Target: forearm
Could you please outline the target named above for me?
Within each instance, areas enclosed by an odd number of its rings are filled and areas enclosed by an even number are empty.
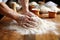
[[[22,7],[23,10],[28,11],[29,10],[28,5],[29,7],[29,0],[20,0]]]
[[[16,13],[18,12],[16,12],[11,9],[4,3],[0,3],[0,14],[4,15],[13,19],[16,19],[18,14]]]

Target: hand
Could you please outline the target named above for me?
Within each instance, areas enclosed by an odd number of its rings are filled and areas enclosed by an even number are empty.
[[[37,16],[35,14],[29,11],[22,11],[21,14],[26,15],[30,17],[32,17]]]
[[[17,21],[19,25],[25,28],[34,27],[36,27],[36,23],[35,20],[34,20],[28,16],[24,15],[19,15],[19,16],[16,21]]]

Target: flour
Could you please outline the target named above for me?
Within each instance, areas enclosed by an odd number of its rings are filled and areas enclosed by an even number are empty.
[[[5,29],[12,30],[17,30],[15,31],[21,34],[45,34],[51,32],[56,34],[57,36],[58,34],[59,33],[55,30],[57,30],[56,25],[56,23],[50,21],[50,22],[46,20],[44,20],[38,17],[32,17],[34,20],[38,22],[37,25],[37,27],[31,28],[27,28],[27,29],[20,26],[18,26],[18,24],[13,20],[14,21],[9,24],[11,25],[7,25],[9,26],[4,28],[4,29],[7,28]]]
[[[44,12],[48,13],[50,10],[51,12],[54,11],[44,5],[40,5],[40,11],[46,13]]]
[[[50,1],[46,3],[45,2],[45,6],[49,8],[55,12],[59,12],[60,10],[57,6],[59,6],[57,4],[51,1]]]

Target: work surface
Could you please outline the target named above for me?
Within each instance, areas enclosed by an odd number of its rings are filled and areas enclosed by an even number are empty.
[[[35,34],[35,35],[30,34],[30,35],[22,35],[18,33],[15,30],[4,30],[3,27],[6,26],[5,24],[8,23],[8,21],[10,22],[11,19],[8,20],[7,18],[0,22],[0,40],[60,40],[60,35],[55,35],[54,33],[44,34],[43,35],[40,35],[40,34]],[[57,23],[58,32],[60,33],[60,15],[57,15],[56,18],[42,18],[46,20],[52,21]],[[8,25],[8,24],[7,25]]]

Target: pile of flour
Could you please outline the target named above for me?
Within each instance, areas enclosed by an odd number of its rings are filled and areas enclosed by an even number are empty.
[[[11,24],[7,26],[9,27],[5,27],[6,29],[11,30],[17,30],[15,31],[21,34],[43,34],[47,33],[52,32],[58,35],[58,32],[56,31],[57,29],[56,27],[56,23],[50,21],[50,22],[46,20],[44,20],[38,17],[31,17],[38,22],[37,25],[37,27],[31,28],[27,28],[27,29],[17,25],[16,21],[12,20],[14,21],[10,23]]]

